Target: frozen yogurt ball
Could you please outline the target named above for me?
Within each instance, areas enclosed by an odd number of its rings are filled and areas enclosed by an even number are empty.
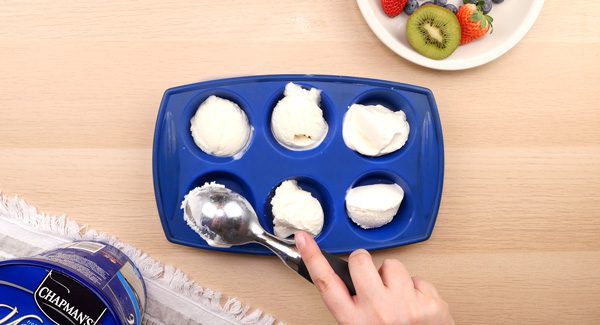
[[[316,147],[322,142],[326,135],[328,130],[328,126],[323,116],[323,112],[319,105],[321,100],[321,91],[314,88],[307,90],[293,83],[288,83],[285,88],[284,96],[276,105],[273,111],[271,119],[271,130],[276,140],[283,146],[291,150],[299,151],[308,150]]]
[[[351,189],[347,192],[345,200],[347,213],[353,222],[365,229],[380,227],[392,221],[397,212],[404,197],[404,191],[398,184],[375,184],[373,185],[360,186]]]
[[[286,180],[279,185],[275,190],[275,194],[271,200],[274,229],[275,235],[284,238],[289,236],[299,231],[305,231],[316,237],[321,231],[324,223],[324,213],[320,203],[311,193],[300,188],[295,180]]]
[[[382,105],[369,105],[353,104],[349,108],[344,117],[342,134],[346,146],[366,156],[381,156],[395,151],[401,148],[406,142],[408,138],[410,128],[403,111],[393,111]]]
[[[252,130],[245,112],[234,102],[213,95],[207,98],[199,107],[191,120],[191,133],[195,143],[200,149],[209,154],[219,157],[225,157],[234,156],[242,151],[246,146],[250,137]]]

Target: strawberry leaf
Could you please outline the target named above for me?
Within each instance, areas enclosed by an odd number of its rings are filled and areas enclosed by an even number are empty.
[[[476,5],[476,6],[479,11],[483,11],[483,6],[485,5],[485,1],[481,0],[477,2]]]
[[[482,14],[481,13],[477,11],[472,14],[470,18],[471,22],[479,22],[483,20]]]
[[[491,16],[487,15],[485,15],[485,20],[489,23],[490,27],[490,34],[494,33],[493,32],[493,26],[492,21],[493,23],[493,18]]]

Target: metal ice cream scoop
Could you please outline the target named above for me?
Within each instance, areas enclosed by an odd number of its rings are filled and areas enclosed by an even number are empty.
[[[304,263],[292,240],[282,239],[267,233],[260,225],[256,214],[249,202],[242,196],[222,186],[212,186],[208,185],[191,191],[186,198],[182,206],[184,210],[184,218],[189,226],[197,233],[210,245],[216,247],[228,247],[250,243],[258,243],[273,251],[287,266],[311,282],[313,282]],[[335,256],[322,251],[331,266],[346,285],[351,295],[355,295],[355,290],[350,275],[347,262]]]

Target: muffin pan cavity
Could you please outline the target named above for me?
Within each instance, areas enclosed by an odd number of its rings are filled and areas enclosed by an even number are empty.
[[[361,176],[348,189],[362,186],[378,184],[397,184],[404,190],[404,197],[398,210],[392,221],[380,227],[368,229],[364,229],[357,225],[348,215],[345,209],[347,219],[351,226],[352,231],[358,236],[370,241],[377,242],[384,242],[392,240],[401,236],[410,224],[412,220],[415,209],[415,204],[413,195],[410,188],[404,180],[396,174],[384,171],[373,171]]]
[[[330,97],[319,88],[309,83],[290,80],[290,81],[306,90],[313,88],[321,90],[321,99],[319,106],[323,112],[323,116],[328,126],[328,130],[322,142],[314,148],[306,150],[293,150],[278,142],[273,133],[271,121],[273,111],[278,102],[284,97],[285,86],[288,84],[286,82],[269,96],[264,107],[264,125],[266,130],[264,132],[269,143],[281,154],[293,158],[301,158],[310,157],[323,151],[332,141],[336,132],[336,127],[338,124],[335,112],[335,106]]]
[[[187,190],[182,194],[186,194],[195,188],[202,186],[207,183],[214,182],[223,185],[229,189],[245,197],[252,206],[255,206],[256,202],[254,194],[251,189],[250,185],[238,176],[237,175],[226,172],[217,171],[203,174],[196,178],[187,186]]]
[[[222,184],[244,196],[254,207],[261,225],[269,232],[273,232],[272,198],[276,187],[286,180],[295,179],[301,188],[310,192],[320,203],[324,212],[324,227],[316,239],[321,248],[331,253],[348,253],[359,248],[374,250],[404,245],[426,240],[432,233],[441,199],[444,161],[442,131],[435,101],[431,91],[425,88],[388,81],[349,77],[309,75],[271,75],[215,80],[173,88],[165,92],[159,111],[155,129],[153,152],[153,171],[155,194],[160,217],[167,239],[172,242],[189,246],[220,251],[256,254],[271,254],[267,249],[255,244],[236,246],[227,249],[211,247],[185,224],[180,206],[184,197],[191,189],[213,181]],[[306,89],[312,88],[321,89],[321,108],[328,126],[328,132],[322,143],[315,148],[304,151],[294,151],[280,145],[271,132],[271,117],[273,109],[282,97],[285,87],[290,81]],[[366,157],[348,148],[343,141],[342,126],[345,113],[354,102],[365,105],[381,104],[393,110],[404,110],[411,128],[407,143],[397,151],[378,157]],[[195,145],[190,132],[190,120],[201,103],[212,94],[235,102],[244,110],[253,129],[245,151],[239,158],[210,156]],[[404,198],[397,214],[391,222],[379,228],[361,229],[348,217],[345,206],[346,192],[353,187],[378,183],[397,183],[404,191]]]
[[[395,159],[410,149],[414,142],[415,136],[415,123],[417,120],[417,114],[413,108],[410,101],[399,92],[393,89],[379,88],[374,88],[366,91],[358,95],[348,106],[353,104],[368,105],[381,105],[393,111],[402,111],[406,114],[406,119],[409,125],[410,129],[407,141],[402,147],[395,151],[378,157],[374,157],[363,155],[359,152],[353,151],[356,155],[373,162],[387,162]]]
[[[253,117],[248,112],[249,103],[242,97],[233,91],[225,89],[218,89],[212,89],[195,94],[186,104],[181,118],[178,122],[180,129],[178,130],[181,135],[183,142],[190,150],[192,152],[200,158],[214,162],[224,162],[234,160],[241,158],[248,149],[253,139],[254,134]],[[245,113],[251,128],[250,136],[244,148],[234,156],[230,157],[220,157],[209,154],[205,152],[195,144],[190,128],[191,126],[191,120],[197,111],[200,105],[209,97],[213,95],[236,103]]]
[[[310,192],[312,196],[318,200],[324,213],[324,222],[322,230],[315,238],[318,244],[321,242],[322,238],[326,237],[333,225],[331,216],[335,215],[333,203],[334,201],[332,197],[325,186],[318,182],[317,180],[301,176],[289,177],[291,178],[284,179],[277,183],[272,185],[272,189],[264,203],[265,218],[268,224],[264,229],[273,234],[273,218],[271,201],[275,193],[275,189],[283,182],[287,180],[295,180],[297,184],[302,190]]]

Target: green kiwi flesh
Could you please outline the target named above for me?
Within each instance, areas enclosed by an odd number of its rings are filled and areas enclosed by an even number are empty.
[[[416,10],[409,18],[406,27],[407,38],[412,47],[419,53],[429,58],[437,60],[445,59],[453,53],[459,45],[461,36],[461,29],[457,18],[455,14],[449,10],[436,5],[425,5]]]

